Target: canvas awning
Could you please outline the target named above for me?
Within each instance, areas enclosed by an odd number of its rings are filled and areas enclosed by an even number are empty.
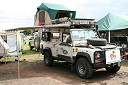
[[[58,11],[67,11],[71,13],[72,13],[72,18],[75,18],[76,12],[77,11],[72,11],[62,5],[58,4],[54,4],[46,3],[42,3],[37,9],[37,13],[39,10],[40,9],[44,10],[48,12],[50,17],[52,20],[55,19],[56,16]]]
[[[99,27],[99,29],[97,30],[102,31],[106,31],[104,30],[108,31],[109,29],[109,31],[113,30],[117,30],[126,29],[128,28],[128,16],[116,15],[117,14],[108,13],[108,14],[97,22],[97,24]]]

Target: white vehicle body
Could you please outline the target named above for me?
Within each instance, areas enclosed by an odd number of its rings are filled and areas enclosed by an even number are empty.
[[[41,41],[41,45],[43,45],[43,49],[48,48],[50,48],[52,53],[52,56],[57,57],[59,56],[57,55],[61,55],[66,56],[72,59],[72,57],[77,55],[78,52],[83,52],[89,54],[91,59],[91,62],[94,63],[94,52],[99,51],[105,51],[103,50],[99,49],[101,48],[97,48],[91,49],[93,48],[89,48],[83,47],[85,46],[87,45],[87,41],[86,40],[84,41],[73,41],[73,43],[68,45],[68,44],[66,45],[61,42],[62,40],[62,34],[65,33],[70,33],[71,30],[74,30],[72,29],[69,30],[67,29],[64,31],[62,31],[58,32],[60,37],[59,39],[53,39],[50,41]],[[109,45],[105,46],[102,46],[102,48],[112,47],[111,48],[113,49],[107,49],[105,52],[106,58],[106,64],[117,63],[115,62],[119,62],[121,61],[120,57],[121,59],[120,52],[120,47],[117,47],[113,45]],[[111,61],[111,57],[112,51],[115,51],[116,59],[112,60]],[[82,47],[81,45],[81,47],[77,46],[74,45],[79,43],[80,44],[81,44],[85,45]],[[67,36],[64,41],[66,42],[68,36]],[[57,33],[57,31],[53,31],[52,33]],[[78,29],[76,30],[80,30],[82,29]],[[62,29],[64,28],[61,29],[63,30],[66,28]]]
[[[91,27],[89,23],[87,26],[81,28],[81,27],[76,26],[76,27],[72,25],[68,27],[69,26],[62,27],[60,26],[56,27],[52,26],[50,27],[44,28],[40,31],[42,31],[42,37],[40,45],[41,51],[44,56],[48,56],[47,55],[51,56],[53,60],[57,59],[58,60],[63,60],[70,63],[75,64],[77,65],[77,61],[81,59],[78,58],[84,57],[89,63],[93,69],[104,68],[106,68],[110,66],[115,66],[115,65],[120,67],[121,57],[121,47],[114,45],[109,44],[94,46],[92,44],[88,43],[88,39],[92,39],[103,40],[99,38],[96,32]],[[91,76],[84,75],[84,73],[82,74],[81,75],[79,71],[78,74],[78,75],[83,78],[87,78]],[[48,66],[47,62],[51,61],[47,59],[46,58],[46,63],[44,59],[44,61],[47,66]],[[94,43],[95,44],[98,42]],[[100,42],[99,43],[100,45]],[[45,53],[46,52],[48,53]]]

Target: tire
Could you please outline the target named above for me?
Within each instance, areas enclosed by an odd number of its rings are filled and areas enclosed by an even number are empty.
[[[31,44],[29,43],[30,50],[31,50],[35,47],[31,46]]]
[[[49,51],[45,51],[47,52],[44,52],[44,63],[45,65],[50,67],[53,66],[53,59],[51,53]]]
[[[38,52],[40,48],[40,37],[38,35],[36,38],[35,36],[34,43],[34,47],[36,50]]]
[[[87,39],[87,43],[90,45],[97,46],[106,46],[107,42],[107,40],[105,39]]]
[[[113,67],[106,67],[106,70],[110,73],[115,73],[120,70],[120,66],[117,65]]]
[[[93,68],[92,67],[86,58],[82,57],[78,59],[76,63],[76,71],[78,76],[82,78],[86,78],[84,79],[90,78],[93,74]]]

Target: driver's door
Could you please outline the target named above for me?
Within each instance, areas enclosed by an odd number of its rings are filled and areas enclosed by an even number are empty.
[[[66,33],[63,33],[62,36],[62,43],[60,43],[60,45],[58,47],[58,56],[60,57],[67,58],[67,60],[71,58],[72,54],[72,52],[71,39],[70,34]]]

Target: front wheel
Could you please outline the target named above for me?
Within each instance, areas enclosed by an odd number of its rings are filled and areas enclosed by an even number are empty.
[[[93,69],[91,65],[86,58],[82,57],[78,59],[76,63],[76,71],[79,77],[84,78],[90,78],[91,77],[93,73]]]
[[[52,66],[53,64],[53,60],[52,56],[50,52],[46,51],[44,54],[44,64],[47,66]]]
[[[106,67],[106,70],[110,73],[115,73],[120,70],[120,66],[116,65],[117,66],[110,67]]]

